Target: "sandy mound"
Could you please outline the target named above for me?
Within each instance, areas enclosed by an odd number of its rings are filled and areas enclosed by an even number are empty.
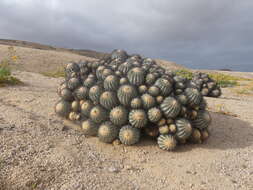
[[[88,138],[81,134],[72,130],[63,130],[60,119],[55,116],[53,106],[58,98],[55,90],[61,80],[45,77],[39,74],[24,72],[15,72],[16,76],[25,82],[24,86],[0,88],[0,176],[1,184],[0,189],[58,189],[62,190],[83,189],[230,189],[253,189],[252,179],[253,175],[253,114],[252,110],[253,104],[253,97],[242,97],[235,96],[228,90],[224,90],[224,94],[220,99],[208,98],[209,105],[213,111],[217,105],[224,104],[227,110],[239,116],[237,118],[212,112],[213,122],[210,128],[212,135],[206,144],[181,146],[176,152],[167,152],[159,149],[156,144],[148,139],[136,146],[128,147],[121,145],[112,146],[98,142],[97,138]]]

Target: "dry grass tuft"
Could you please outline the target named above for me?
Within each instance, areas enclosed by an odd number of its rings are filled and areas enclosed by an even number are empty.
[[[23,84],[20,80],[12,76],[10,66],[11,64],[15,64],[19,57],[15,55],[16,51],[15,51],[14,47],[10,47],[8,48],[9,52],[8,57],[4,58],[0,63],[0,87],[3,87],[9,85],[14,85]]]
[[[50,77],[56,78],[65,77],[65,74],[64,69],[65,68],[61,67],[55,71],[41,72],[41,74],[45,76]]]

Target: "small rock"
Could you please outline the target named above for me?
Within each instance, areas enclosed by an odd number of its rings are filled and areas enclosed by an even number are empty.
[[[119,169],[115,167],[109,167],[108,170],[109,172],[114,173],[118,173],[119,171]]]
[[[123,169],[129,170],[133,170],[133,167],[129,165],[127,165],[123,167],[125,168]]]

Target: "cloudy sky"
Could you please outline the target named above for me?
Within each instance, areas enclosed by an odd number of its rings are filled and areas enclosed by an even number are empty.
[[[229,68],[234,70],[249,71],[253,71],[253,0],[123,0],[30,0],[0,0],[0,38],[26,40],[63,47],[89,49],[106,52],[109,52],[115,48],[124,49],[131,53],[138,53],[149,57],[167,59],[192,68],[201,68],[216,69]]]

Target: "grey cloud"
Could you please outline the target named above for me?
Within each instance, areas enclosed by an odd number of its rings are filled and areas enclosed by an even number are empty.
[[[131,53],[137,53],[155,58],[161,58],[174,61],[180,64],[195,68],[210,68],[214,69],[225,68],[237,69],[247,71],[249,70],[253,71],[253,40],[251,36],[253,31],[252,16],[253,1],[249,0],[240,1],[234,0],[183,0],[179,1],[155,0],[130,0],[126,1],[110,0],[102,1],[104,0],[76,0],[72,1],[64,0],[4,0],[0,2],[0,38],[9,38],[33,41],[64,47],[90,49],[109,52],[113,49],[118,48],[125,49]]]

